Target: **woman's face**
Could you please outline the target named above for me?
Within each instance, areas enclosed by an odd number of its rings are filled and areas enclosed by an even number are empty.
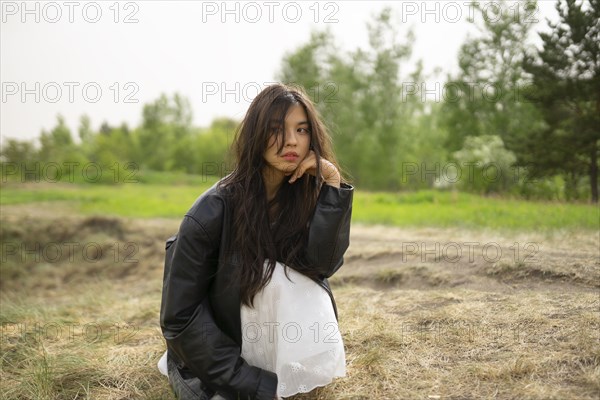
[[[309,153],[311,137],[308,119],[303,107],[299,104],[293,104],[289,109],[285,119],[285,127],[279,126],[279,121],[272,121],[271,130],[271,135],[264,157],[270,170],[276,174],[289,175],[297,168],[300,163]],[[283,148],[280,154],[277,153],[280,142],[280,138],[277,134],[279,129],[284,129],[284,143]]]

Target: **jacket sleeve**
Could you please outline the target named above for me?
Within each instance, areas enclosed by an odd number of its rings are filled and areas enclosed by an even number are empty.
[[[266,399],[271,400],[275,397],[277,385],[277,374],[249,365],[241,356],[241,348],[215,324],[207,295],[212,277],[216,272],[219,250],[217,234],[220,230],[220,221],[200,221],[189,214],[184,217],[179,229],[172,253],[167,252],[167,257],[171,256],[171,262],[165,262],[165,267],[160,315],[161,330],[169,348],[203,382],[209,387],[229,399]],[[212,209],[204,213],[220,219],[221,214]]]
[[[308,242],[306,250],[306,259],[326,278],[330,277],[343,265],[343,256],[349,245],[350,228],[354,187],[342,182],[339,188],[324,183],[321,188],[309,227]]]

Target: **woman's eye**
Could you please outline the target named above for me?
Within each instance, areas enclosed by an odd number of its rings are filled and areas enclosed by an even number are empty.
[[[298,132],[303,133],[307,133],[308,135],[309,131],[306,129],[304,128],[300,128],[299,127]]]

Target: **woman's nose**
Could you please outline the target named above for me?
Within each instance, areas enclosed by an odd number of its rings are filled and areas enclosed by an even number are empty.
[[[286,145],[295,145],[297,142],[296,132],[293,130],[291,130],[286,133]]]

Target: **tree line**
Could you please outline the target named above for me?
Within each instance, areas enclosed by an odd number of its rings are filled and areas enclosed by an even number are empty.
[[[308,42],[285,55],[276,77],[278,81],[302,86],[317,105],[330,130],[340,163],[345,172],[358,187],[371,190],[395,190],[428,188],[457,189],[488,195],[516,196],[530,199],[598,201],[598,156],[600,146],[600,0],[557,0],[558,22],[547,21],[551,32],[531,32],[533,26],[523,16],[510,12],[508,0],[500,0],[497,18],[488,18],[478,3],[474,2],[475,17],[469,22],[477,27],[479,35],[467,39],[458,52],[459,70],[433,86],[424,73],[421,61],[411,71],[406,71],[415,41],[412,31],[399,39],[397,16],[391,8],[385,8],[367,23],[368,47],[343,52],[329,30],[313,32]],[[136,127],[102,125],[98,132],[92,131],[88,116],[81,116],[77,144],[60,114],[55,128],[41,133],[39,143],[9,139],[3,145],[1,156],[3,167],[48,162],[94,162],[104,166],[132,162],[141,169],[223,175],[232,167],[228,149],[239,121],[227,118],[215,119],[207,129],[192,126],[192,107],[186,98],[176,93],[170,97],[164,94],[143,107],[141,125]],[[530,44],[530,34],[539,34],[542,44],[539,49]],[[536,0],[521,0],[523,9],[537,7]]]

